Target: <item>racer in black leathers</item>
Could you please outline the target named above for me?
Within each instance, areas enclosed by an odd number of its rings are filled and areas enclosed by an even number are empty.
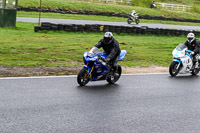
[[[107,58],[104,60],[108,63],[106,64],[111,64],[111,68],[112,66],[116,71],[118,64],[117,66],[118,58],[121,52],[118,41],[114,38],[113,39],[113,34],[111,32],[107,32],[104,34],[104,38],[99,41],[90,51],[89,53],[91,54],[95,52],[97,50],[102,47],[105,53],[108,54]]]
[[[193,51],[191,53],[193,56],[193,63],[195,64],[197,62],[196,55],[199,54],[199,48],[200,48],[199,44],[199,40],[195,39],[195,37],[194,33],[190,33],[187,35],[187,39],[185,43],[183,43],[187,46],[188,50],[189,50]]]

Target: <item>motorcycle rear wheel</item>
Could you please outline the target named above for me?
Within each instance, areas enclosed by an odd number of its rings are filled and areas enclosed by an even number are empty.
[[[173,61],[170,66],[169,68],[169,72],[172,77],[174,77],[178,74],[180,70],[180,65],[178,69],[176,69],[179,63],[174,61]]]
[[[87,73],[88,69],[84,67],[79,71],[77,78],[77,81],[80,86],[85,86],[89,81],[88,74]]]
[[[119,65],[118,64],[118,68],[116,72],[108,77],[107,80],[107,81],[109,84],[113,84],[118,81],[121,76],[122,70],[121,66]]]
[[[194,68],[194,70],[190,73],[193,75],[197,75],[199,72],[200,71],[199,66],[198,68]]]

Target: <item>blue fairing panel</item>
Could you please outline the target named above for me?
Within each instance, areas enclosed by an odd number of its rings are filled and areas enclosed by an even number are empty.
[[[180,65],[181,63],[182,62],[178,59],[173,59],[173,61],[175,61],[179,63]]]
[[[193,55],[191,55],[186,52],[184,53],[192,59],[193,57]]]
[[[126,56],[127,52],[126,50],[121,50],[121,52],[118,60],[120,61],[123,60],[124,57]]]
[[[84,55],[85,62],[86,61],[92,61],[97,60],[99,54],[100,55],[102,56],[100,57],[106,58],[108,55],[106,53],[102,53],[102,52],[89,56],[91,57],[89,58],[86,56],[90,53],[89,52],[85,52]],[[121,50],[121,52],[118,60],[120,61],[123,60],[124,57],[126,56],[127,52],[126,50]]]
[[[83,67],[88,69],[90,68],[86,65],[83,66]]]

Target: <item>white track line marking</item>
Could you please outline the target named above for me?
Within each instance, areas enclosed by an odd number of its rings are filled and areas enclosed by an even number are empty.
[[[76,75],[67,75],[65,76],[40,76],[26,77],[6,77],[0,78],[0,80],[9,79],[37,79],[52,78],[70,78],[74,77],[73,78],[78,76]],[[169,74],[167,73],[143,73],[139,74],[122,74],[122,76],[131,76],[146,75],[158,75]]]

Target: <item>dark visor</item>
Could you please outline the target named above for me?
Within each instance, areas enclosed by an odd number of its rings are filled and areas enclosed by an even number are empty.
[[[110,37],[104,37],[105,42],[109,42],[111,40]]]
[[[187,39],[191,41],[193,39],[194,38],[189,38]]]

